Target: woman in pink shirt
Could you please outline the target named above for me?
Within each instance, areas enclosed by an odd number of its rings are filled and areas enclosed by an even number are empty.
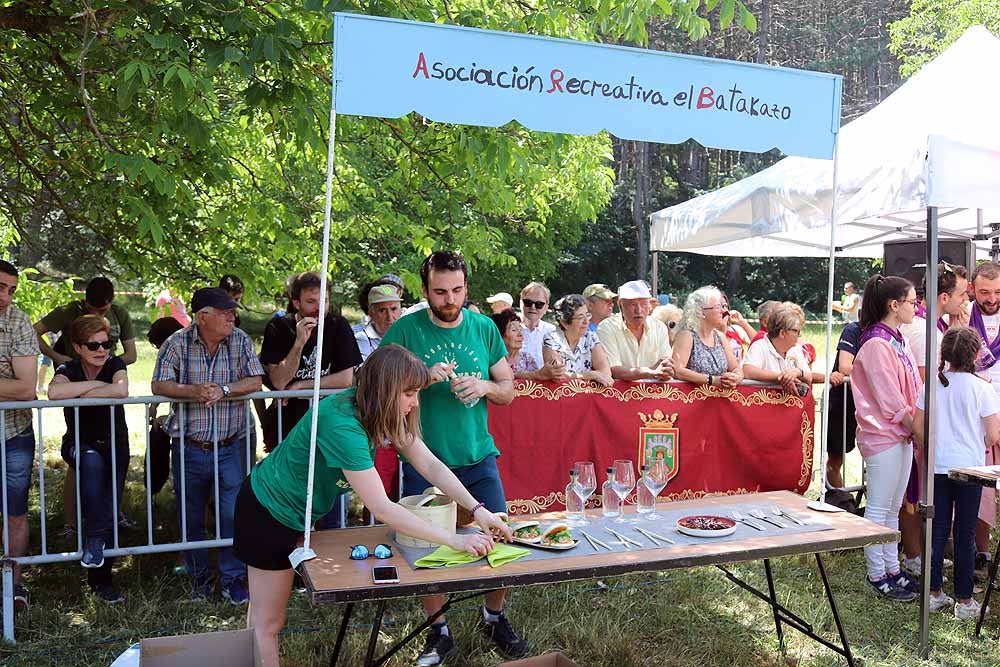
[[[852,391],[856,406],[857,444],[865,460],[868,477],[866,519],[895,530],[899,529],[898,515],[906,489],[912,461],[912,427],[917,397],[922,388],[915,361],[905,339],[899,331],[899,326],[913,321],[917,300],[913,284],[901,277],[875,275],[866,283],[860,317],[862,333],[852,372]],[[897,543],[865,547],[869,585],[882,595],[898,601],[913,601],[920,589],[916,580],[901,571]]]

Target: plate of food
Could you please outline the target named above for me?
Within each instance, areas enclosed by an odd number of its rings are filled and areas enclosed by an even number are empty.
[[[693,515],[680,518],[676,521],[677,531],[690,536],[715,538],[730,535],[735,532],[737,524],[731,518],[711,515]]]
[[[555,524],[540,533],[540,537],[537,541],[531,542],[515,538],[514,542],[517,542],[540,548],[554,550],[563,550],[575,548],[579,542],[574,538],[571,533],[568,526],[564,524]]]
[[[531,544],[536,544],[542,541],[542,531],[539,522],[535,521],[523,521],[509,524],[515,541]]]

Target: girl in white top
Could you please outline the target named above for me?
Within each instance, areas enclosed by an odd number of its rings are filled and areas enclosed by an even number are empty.
[[[930,608],[933,612],[954,606],[954,615],[961,620],[977,618],[981,606],[972,598],[975,549],[975,533],[982,486],[949,479],[948,469],[985,465],[985,448],[1000,440],[1000,400],[990,384],[975,375],[975,363],[980,350],[980,338],[976,331],[967,327],[957,327],[949,330],[941,340],[940,361],[935,398],[934,516],[932,525],[931,588]],[[942,591],[942,569],[944,549],[951,532],[954,513],[954,590],[958,603]],[[924,445],[924,398],[921,392],[913,422],[914,435],[919,445]]]

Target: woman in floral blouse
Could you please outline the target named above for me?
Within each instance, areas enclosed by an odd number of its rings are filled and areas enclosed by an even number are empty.
[[[609,361],[596,333],[588,330],[590,317],[584,297],[578,294],[570,294],[557,301],[553,309],[559,326],[554,331],[547,333],[543,341],[543,357],[547,364],[561,362],[565,367],[567,377],[575,377],[596,382],[609,387],[612,383]]]

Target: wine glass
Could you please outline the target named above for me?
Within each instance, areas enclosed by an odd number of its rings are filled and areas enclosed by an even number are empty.
[[[669,473],[669,469],[665,460],[661,459],[657,459],[649,463],[645,474],[643,475],[642,482],[652,495],[653,503],[653,510],[645,516],[647,520],[655,520],[661,518],[656,512],[656,500],[658,495],[667,484]]]
[[[615,470],[615,481],[613,487],[616,494],[620,499],[621,511],[619,515],[614,521],[616,523],[627,523],[628,521],[625,517],[625,501],[635,486],[636,482],[635,474],[633,464],[630,460],[615,460],[613,465]]]
[[[580,498],[582,511],[581,522],[587,523],[586,512],[586,504],[588,500],[596,490],[597,482],[594,465],[592,462],[577,462],[574,467],[577,472],[577,478],[576,495]]]

